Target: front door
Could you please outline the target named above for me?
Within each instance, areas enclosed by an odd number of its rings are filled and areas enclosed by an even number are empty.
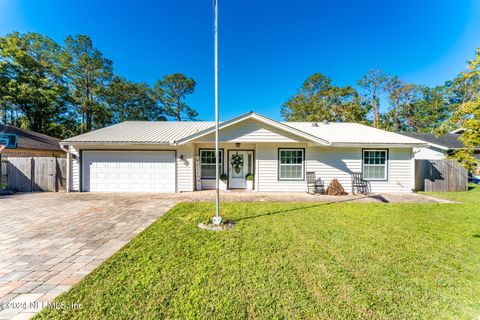
[[[249,174],[253,174],[253,151],[245,151],[229,150],[229,189],[245,189],[247,185],[246,182],[246,176]]]

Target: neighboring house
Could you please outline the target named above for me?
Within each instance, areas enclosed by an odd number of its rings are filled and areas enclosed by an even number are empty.
[[[347,191],[351,191],[351,173],[362,172],[364,179],[369,180],[372,192],[411,192],[414,184],[414,167],[413,148],[427,146],[424,142],[398,134],[377,129],[368,126],[351,123],[280,122],[251,112],[219,124],[221,172],[228,175],[228,189],[246,189],[246,174],[254,174],[254,189],[258,191],[278,191],[307,192],[306,173],[312,171],[328,185],[332,179],[338,179]],[[214,137],[215,138],[214,122],[143,122],[129,121],[64,140],[60,143],[68,148],[68,191],[142,192],[180,192],[214,188],[215,168]]]
[[[62,140],[55,138],[9,125],[0,125],[0,134],[16,135],[16,148],[7,148],[2,151],[2,156],[19,157],[66,157],[66,152],[60,148],[59,142]]]
[[[402,133],[403,135],[420,140],[421,140],[429,144],[427,147],[418,148],[414,148],[415,155],[415,159],[428,160],[436,160],[445,159],[449,155],[456,151],[464,148],[463,142],[459,138],[464,129],[458,129],[444,135],[439,136],[433,133]],[[476,157],[480,160],[480,145],[479,148],[475,150]]]

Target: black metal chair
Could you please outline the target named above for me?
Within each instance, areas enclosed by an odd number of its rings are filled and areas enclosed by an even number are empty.
[[[324,182],[320,178],[316,178],[316,176],[315,172],[307,172],[306,175],[308,191],[306,191],[310,194],[324,194],[325,192]]]
[[[368,181],[367,181],[363,179],[363,174],[361,173],[353,173],[351,174],[352,178],[352,194],[355,194],[355,188],[357,191],[357,193],[366,194],[370,193],[369,192]]]

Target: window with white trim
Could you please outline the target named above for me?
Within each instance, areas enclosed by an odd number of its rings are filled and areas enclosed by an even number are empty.
[[[368,180],[387,180],[387,175],[388,169],[387,165],[388,161],[388,150],[363,150],[363,179]]]
[[[279,149],[279,163],[278,174],[279,180],[304,180],[304,149]]]
[[[200,150],[200,158],[201,178],[204,179],[215,179],[215,169],[216,163],[215,154],[215,150]],[[224,173],[223,172],[223,150],[219,150],[220,158],[219,157],[220,174]]]

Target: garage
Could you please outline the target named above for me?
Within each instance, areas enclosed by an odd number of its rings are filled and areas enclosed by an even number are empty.
[[[103,151],[83,151],[82,186],[83,191],[102,192],[176,192],[176,178],[175,151]]]

